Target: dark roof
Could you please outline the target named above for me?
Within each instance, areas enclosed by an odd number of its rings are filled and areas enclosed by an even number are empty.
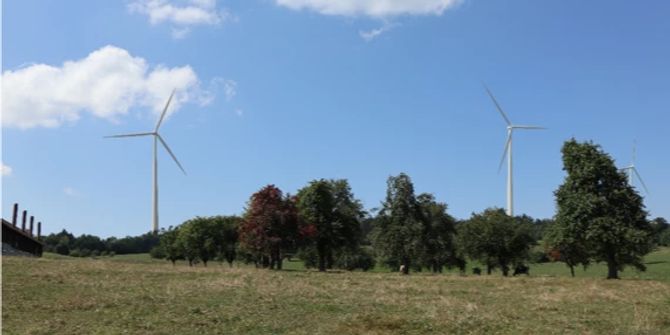
[[[18,227],[13,226],[12,224],[4,219],[0,219],[2,220],[2,225],[12,230],[18,234],[23,235],[23,236],[43,245],[43,242],[39,241],[36,237],[37,236],[32,236],[28,231],[24,231]]]

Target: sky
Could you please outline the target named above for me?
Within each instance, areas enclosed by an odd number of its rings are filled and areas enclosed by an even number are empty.
[[[487,95],[483,83],[487,84],[513,123],[548,127],[542,131],[518,131],[514,136],[515,213],[546,219],[556,214],[554,192],[565,178],[559,150],[569,138],[597,143],[622,167],[631,164],[635,142],[637,150],[635,164],[650,192],[646,193],[636,181],[650,216],[670,218],[670,141],[667,136],[670,115],[670,2],[659,0],[640,2],[603,0],[497,1],[469,0],[183,0],[71,1],[47,0],[2,1],[2,217],[9,218],[15,201],[43,224],[44,234],[66,230],[105,237],[143,234],[151,229],[152,145],[150,137],[104,139],[106,135],[152,131],[172,89],[177,92],[160,132],[188,173],[184,176],[165,150],[159,150],[160,227],[175,226],[195,216],[242,214],[250,195],[269,183],[292,195],[314,178],[347,178],[356,197],[370,210],[379,207],[385,196],[387,178],[405,171],[413,180],[416,193],[429,192],[448,205],[448,213],[462,220],[489,207],[505,207],[506,170],[498,171],[506,136],[505,122]]]

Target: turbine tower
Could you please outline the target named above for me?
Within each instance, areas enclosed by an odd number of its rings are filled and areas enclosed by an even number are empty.
[[[167,144],[158,132],[176,90],[173,90],[164,108],[155,128],[152,132],[136,133],[107,136],[104,138],[117,138],[130,137],[153,136],[153,203],[152,230],[155,234],[158,230],[159,223],[158,202],[158,163],[157,158],[158,142],[160,142],[180,169],[186,176],[186,172],[173,153]]]
[[[636,177],[640,182],[644,189],[647,194],[649,194],[649,191],[637,170],[635,166],[636,154],[636,143],[634,143],[633,150],[633,155],[632,160],[630,165],[621,169],[623,171],[626,173],[628,179],[628,183],[632,186],[634,186],[634,178]]]
[[[499,104],[487,86],[484,85],[485,89],[503,118],[507,125],[507,137],[502,157],[498,171],[500,171],[505,160],[505,155],[507,155],[507,161],[508,165],[507,172],[507,202],[506,213],[510,216],[514,216],[513,189],[513,166],[512,143],[513,133],[515,129],[536,130],[546,129],[546,128],[537,126],[517,125],[512,124],[510,120],[504,112]]]

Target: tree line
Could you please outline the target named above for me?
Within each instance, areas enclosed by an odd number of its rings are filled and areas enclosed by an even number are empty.
[[[159,243],[160,237],[150,232],[137,236],[129,236],[121,238],[111,237],[104,239],[93,235],[83,234],[77,237],[63,228],[62,232],[49,234],[42,239],[44,246],[44,251],[49,252],[77,257],[102,256],[112,256],[116,254],[124,254],[147,253]]]
[[[448,206],[429,193],[416,194],[410,177],[403,173],[388,178],[386,197],[377,211],[367,212],[353,193],[347,180],[313,180],[293,195],[286,194],[274,185],[265,186],[251,196],[242,216],[196,217],[178,226],[165,229],[152,238],[151,255],[175,262],[182,259],[191,264],[216,260],[232,264],[237,261],[253,264],[261,268],[282,269],[284,258],[295,257],[303,261],[306,267],[324,271],[328,269],[369,270],[378,264],[400,270],[405,274],[415,271],[441,272],[446,268],[464,271],[467,260],[477,261],[489,273],[499,269],[505,277],[513,269],[531,262],[552,261],[565,262],[574,277],[574,268],[602,262],[608,266],[607,278],[618,278],[618,272],[629,266],[644,271],[642,257],[658,245],[670,245],[670,229],[667,221],[661,217],[649,221],[641,197],[628,183],[625,174],[616,168],[611,157],[592,142],[578,142],[573,139],[565,143],[562,149],[565,180],[555,192],[557,212],[553,219],[536,220],[526,215],[510,217],[500,208],[491,208],[472,214],[469,219],[458,221],[448,213]],[[75,243],[69,250],[82,250],[83,246]]]

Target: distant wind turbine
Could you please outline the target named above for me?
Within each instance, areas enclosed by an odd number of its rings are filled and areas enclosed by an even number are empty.
[[[628,179],[628,183],[632,186],[634,186],[634,177],[635,177],[639,180],[643,187],[646,193],[649,194],[649,191],[637,170],[635,166],[636,154],[636,143],[634,143],[633,150],[633,155],[632,160],[630,165],[621,169],[622,170],[626,172]]]
[[[153,136],[153,215],[152,230],[155,234],[158,230],[159,223],[158,206],[158,171],[157,152],[158,142],[160,142],[184,174],[186,175],[186,172],[173,153],[167,144],[158,132],[162,122],[165,116],[171,101],[175,93],[175,90],[173,90],[157,123],[153,132],[136,133],[108,136],[104,138],[117,138],[130,137],[149,136]]]
[[[536,126],[516,125],[512,124],[510,120],[504,112],[499,104],[487,86],[484,85],[485,89],[503,118],[507,125],[507,137],[501,161],[498,170],[500,171],[505,160],[505,155],[507,155],[508,168],[507,183],[507,206],[506,211],[507,215],[512,216],[514,215],[513,193],[513,172],[512,137],[514,129],[539,130],[547,128]]]

